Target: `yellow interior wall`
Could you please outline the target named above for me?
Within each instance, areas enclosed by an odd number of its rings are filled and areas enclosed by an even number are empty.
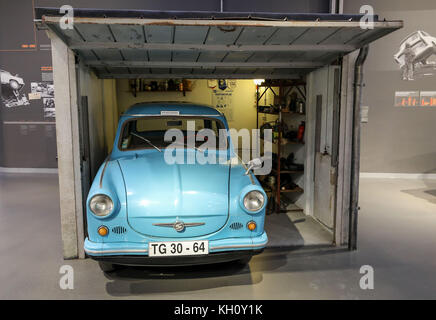
[[[112,79],[103,79],[102,82],[103,97],[104,127],[106,143],[107,150],[108,154],[111,151],[115,137],[118,123],[118,110],[116,90],[116,80]]]
[[[119,79],[117,82],[117,97],[119,113],[122,113],[135,103],[157,101],[182,101],[208,105],[212,105],[213,101],[213,93],[212,89],[208,87],[207,80],[200,79],[192,80],[193,86],[191,92],[187,92],[185,97],[182,92],[138,92],[136,98],[129,90],[129,79]],[[240,129],[244,128],[251,129],[256,129],[256,87],[253,80],[236,80],[236,85],[233,91],[232,103],[233,113],[233,121],[228,121],[230,128]]]

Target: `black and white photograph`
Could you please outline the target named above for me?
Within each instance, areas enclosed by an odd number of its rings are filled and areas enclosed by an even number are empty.
[[[54,98],[42,98],[43,103],[44,117],[45,118],[55,118],[56,113],[55,112],[55,102]]]
[[[54,87],[53,83],[47,82],[31,82],[31,93],[34,94],[39,94],[41,98],[53,98],[54,96]]]
[[[10,108],[21,106],[26,106],[30,104],[25,94],[22,92],[25,85],[24,79],[17,74],[15,75],[8,71],[0,69],[1,85],[1,95],[2,101],[5,107]]]

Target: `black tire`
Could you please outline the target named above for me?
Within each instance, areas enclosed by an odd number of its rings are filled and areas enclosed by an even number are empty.
[[[119,266],[115,264],[107,262],[99,261],[99,265],[100,269],[104,272],[112,272],[120,268],[119,267]]]
[[[236,261],[238,262],[238,263],[242,265],[247,265],[250,261],[252,257],[253,256],[250,256],[242,258]]]

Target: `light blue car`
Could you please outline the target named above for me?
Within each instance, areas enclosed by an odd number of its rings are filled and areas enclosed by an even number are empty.
[[[109,271],[120,265],[166,266],[171,265],[194,265],[237,260],[247,263],[253,255],[261,253],[268,241],[264,228],[265,209],[267,202],[267,196],[250,169],[259,167],[259,162],[251,161],[248,169],[235,154],[227,122],[223,114],[211,107],[186,103],[173,103],[159,102],[136,104],[121,116],[112,151],[95,176],[87,200],[87,222],[88,236],[85,241],[84,249],[89,256],[98,261],[103,271]],[[215,147],[204,148],[206,142]]]

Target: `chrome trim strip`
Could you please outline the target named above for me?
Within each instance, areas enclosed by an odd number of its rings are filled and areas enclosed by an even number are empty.
[[[126,249],[108,250],[94,250],[86,249],[85,247],[85,252],[90,253],[98,254],[107,253],[122,253],[126,252],[137,253],[147,253],[148,251],[148,249]]]
[[[214,115],[208,114],[188,114],[170,115],[152,114],[123,114],[120,116],[137,117],[173,117],[171,116],[178,117],[188,116],[191,117],[220,117],[223,115],[212,114]]]
[[[266,243],[256,244],[238,245],[226,245],[222,246],[210,247],[210,250],[222,249],[235,248],[239,248],[250,247],[254,248],[258,247],[262,247],[266,245],[268,241],[264,242]]]
[[[169,227],[174,227],[175,223],[156,223],[151,225],[154,225],[152,226]],[[193,227],[198,226],[205,225],[205,223],[183,223],[185,227]]]

